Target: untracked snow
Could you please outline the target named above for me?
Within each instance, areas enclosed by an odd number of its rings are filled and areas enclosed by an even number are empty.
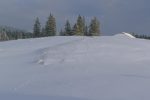
[[[145,40],[127,37],[125,34],[119,34],[114,36],[88,37],[68,37],[58,37],[60,36],[54,37],[22,40],[3,42],[0,43],[0,100],[149,100],[150,98],[150,40]]]

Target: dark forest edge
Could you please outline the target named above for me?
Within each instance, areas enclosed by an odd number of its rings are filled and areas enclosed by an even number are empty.
[[[76,22],[72,25],[71,25],[69,20],[66,20],[65,25],[64,23],[64,28],[61,29],[59,33],[60,34],[57,34],[57,30],[56,21],[55,17],[51,14],[50,15],[48,18],[44,27],[41,26],[39,18],[37,17],[35,21],[33,31],[34,37],[38,37],[51,36],[57,36],[55,35],[64,36],[99,36],[100,34],[100,23],[98,19],[96,17],[92,18],[90,24],[87,24],[85,17],[80,15],[77,17]]]
[[[93,17],[88,25],[84,16],[78,15],[78,16],[75,23],[72,25],[71,25],[69,20],[66,20],[66,22],[63,27],[65,27],[60,30],[60,32],[57,32],[57,28],[56,21],[55,17],[51,14],[50,14],[45,24],[45,26],[41,26],[41,25],[40,21],[38,17],[35,19],[35,23],[33,25],[33,32],[29,32],[25,31],[10,27],[6,26],[0,26],[0,41],[16,40],[19,39],[36,38],[52,36],[99,36],[101,35],[101,31],[100,22],[97,17]],[[150,39],[150,36],[146,35],[142,35],[136,34],[132,32],[133,33],[129,33],[137,38],[146,39]]]
[[[13,40],[21,39],[32,38],[33,36],[31,32],[29,32],[22,30],[7,26],[0,26],[0,41],[4,41]]]
[[[38,17],[35,19],[35,23],[33,25],[33,32],[28,32],[21,30],[6,26],[0,26],[0,41],[15,40],[19,39],[34,38],[44,37],[53,36],[99,36],[101,34],[100,29],[100,24],[99,20],[95,17],[91,19],[91,21],[88,25],[84,16],[79,15],[77,18],[75,23],[73,24],[75,25],[71,25],[69,20],[66,20],[66,22],[63,27],[60,31],[61,32],[57,32],[57,28],[56,21],[55,17],[51,14],[50,14],[45,24],[45,26],[41,26],[41,25],[40,21]]]
[[[142,39],[146,39],[150,40],[150,36],[148,35],[142,34],[138,34],[131,32],[133,33],[129,33],[132,35],[137,38]]]

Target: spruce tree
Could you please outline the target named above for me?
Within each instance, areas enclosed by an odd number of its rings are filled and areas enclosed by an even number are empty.
[[[77,33],[81,33],[79,31],[78,25],[76,24],[75,24],[72,29],[72,33],[73,35],[77,35]]]
[[[83,21],[83,35],[85,35],[87,30],[88,30],[88,28],[86,24],[85,17],[84,16],[82,17]]]
[[[99,36],[100,34],[100,24],[97,18],[95,16],[91,21],[89,28],[89,31],[90,35],[95,36]]]
[[[33,31],[34,37],[40,37],[41,31],[41,27],[40,22],[38,16],[35,21],[34,27]]]
[[[76,35],[80,35],[83,36],[84,34],[85,22],[85,21],[84,17],[83,17],[79,15],[77,19],[77,24],[76,22],[77,26],[78,30],[79,30],[77,34],[76,32]]]
[[[48,19],[46,23],[45,30],[46,36],[55,36],[56,34],[56,21],[53,15],[51,13],[49,17],[48,18]]]
[[[71,24],[70,24],[69,20],[67,20],[65,26],[65,31],[64,35],[69,36],[73,35],[72,34]]]

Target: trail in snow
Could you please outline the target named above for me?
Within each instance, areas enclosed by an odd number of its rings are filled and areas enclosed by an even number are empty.
[[[45,66],[47,65],[51,65],[58,64],[62,63],[66,61],[66,57],[70,55],[72,51],[76,49],[76,45],[77,45],[82,41],[84,40],[84,37],[81,38],[72,40],[62,43],[60,43],[51,47],[40,50],[41,51],[37,53],[41,53],[40,56],[39,61],[38,59],[38,64],[41,64]],[[25,87],[26,87],[34,81],[35,80],[39,78],[37,76],[33,74],[30,78],[19,85],[16,87],[12,89],[15,91],[17,91]],[[68,46],[72,49],[66,48],[64,49],[66,50],[62,51],[64,46]],[[43,69],[42,69],[37,72],[40,74],[42,70],[43,73]],[[47,60],[48,56],[49,57],[53,59],[49,59]],[[41,55],[42,53],[42,57]]]
[[[67,58],[72,55],[73,52],[77,49],[77,45],[79,45],[84,40],[84,36],[83,38],[75,40],[60,44],[56,45],[52,47],[46,48],[43,50],[42,50],[39,58],[38,61],[39,64],[42,64],[46,66],[46,65],[55,64],[71,61],[71,60]]]

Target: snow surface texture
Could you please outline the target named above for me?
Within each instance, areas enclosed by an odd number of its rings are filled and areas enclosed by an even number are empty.
[[[129,37],[123,34],[113,36],[91,37],[56,37],[33,39],[22,40],[3,42],[0,43],[0,100],[149,100],[150,98],[150,45],[150,41],[146,40],[129,38]]]

